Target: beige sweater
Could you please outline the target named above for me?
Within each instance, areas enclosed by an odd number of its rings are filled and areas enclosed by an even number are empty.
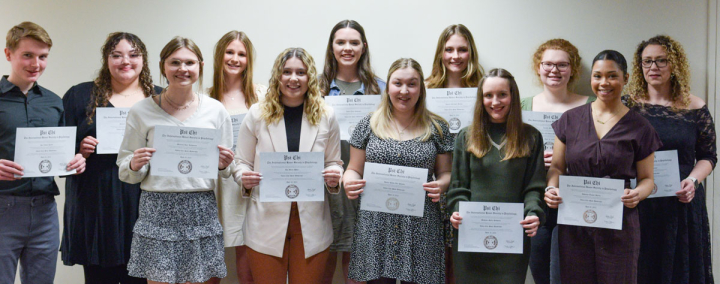
[[[154,143],[154,130],[156,125],[180,126],[218,129],[222,129],[221,145],[229,148],[232,147],[232,123],[229,115],[221,103],[201,93],[199,97],[199,104],[195,113],[184,121],[180,121],[162,110],[152,98],[147,98],[135,104],[129,112],[123,141],[120,148],[117,160],[120,180],[132,184],[141,183],[141,189],[148,191],[165,192],[193,192],[213,190],[216,186],[216,179],[166,177],[149,175],[150,165],[149,163],[137,171],[133,171],[129,167],[134,151],[139,148],[146,147],[152,148]],[[218,174],[223,177],[229,177],[236,168],[234,162]]]

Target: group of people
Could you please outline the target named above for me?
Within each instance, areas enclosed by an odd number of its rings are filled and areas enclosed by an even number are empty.
[[[152,84],[146,47],[137,36],[122,31],[110,34],[102,48],[102,65],[96,80],[72,86],[62,98],[36,84],[45,67],[52,42],[44,28],[26,21],[8,31],[5,53],[13,71],[0,81],[0,280],[12,283],[19,260],[22,283],[53,283],[59,245],[64,265],[83,265],[86,283],[218,283],[227,273],[223,248],[234,247],[239,283],[331,283],[339,256],[347,283],[524,283],[528,264],[537,283],[712,283],[709,224],[703,182],[717,162],[714,124],[705,102],[690,93],[687,59],[681,45],[668,36],[657,36],[641,42],[631,60],[632,74],[624,56],[613,49],[600,52],[592,61],[590,84],[594,98],[572,92],[580,77],[581,58],[576,47],[565,39],[552,39],[539,46],[530,65],[543,87],[542,93],[522,100],[514,76],[503,68],[485,71],[479,63],[475,42],[469,30],[461,24],[448,26],[439,37],[431,74],[426,78],[418,61],[402,57],[391,64],[386,81],[374,75],[364,28],[354,20],[343,20],[331,29],[322,74],[317,71],[313,57],[302,48],[287,48],[275,60],[268,87],[253,81],[254,46],[245,33],[231,30],[214,47],[212,88],[202,89],[204,58],[192,39],[174,37],[161,51],[159,63],[165,89]],[[22,178],[23,167],[13,161],[16,127],[76,126],[76,154],[66,167],[78,173],[66,178],[66,197],[61,245],[54,196],[60,194],[52,177]],[[524,203],[524,245],[522,255],[458,252],[457,228],[463,225],[458,203],[465,201]],[[167,177],[149,174],[154,152],[154,130],[159,125],[220,129],[217,179]],[[563,202],[560,175],[624,179],[622,231],[557,224],[557,206]],[[263,177],[259,159],[262,152],[324,152],[325,199],[321,202],[260,202],[259,193]],[[428,169],[422,217],[361,210],[365,162]],[[426,109],[427,88],[478,88],[472,124],[453,135],[444,119]],[[379,107],[358,122],[349,140],[341,140],[337,113],[323,101],[324,95],[381,95]],[[130,107],[124,137],[117,155],[97,153],[97,107]],[[678,150],[681,184],[676,197],[646,199],[653,189],[654,151]],[[556,136],[552,150],[546,150],[539,130],[522,122],[522,110],[563,113],[552,126]],[[235,138],[230,118],[245,113]],[[637,178],[637,187],[629,188],[632,178]]]

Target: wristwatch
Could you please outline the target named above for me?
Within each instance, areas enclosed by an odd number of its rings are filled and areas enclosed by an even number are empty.
[[[699,183],[697,179],[691,176],[689,176],[685,179],[688,179],[692,181],[694,185],[695,189],[697,189],[699,185]]]

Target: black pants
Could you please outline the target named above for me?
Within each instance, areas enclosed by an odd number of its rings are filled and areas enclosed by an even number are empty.
[[[85,280],[85,284],[146,284],[148,280],[140,278],[136,278],[128,275],[128,271],[125,265],[113,267],[103,267],[95,265],[83,265]]]

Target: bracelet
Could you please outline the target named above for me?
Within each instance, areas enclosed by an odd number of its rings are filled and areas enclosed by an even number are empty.
[[[699,187],[699,183],[698,181],[695,177],[689,176],[685,179],[692,181],[694,186],[697,190],[698,185]]]
[[[557,189],[557,187],[553,186],[549,186],[545,188],[545,192],[549,191],[551,189]]]

